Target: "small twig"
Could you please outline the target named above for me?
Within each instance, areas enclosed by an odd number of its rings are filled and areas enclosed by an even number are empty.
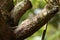
[[[43,32],[42,39],[43,40],[44,40],[46,34],[48,23],[47,23],[45,28]]]

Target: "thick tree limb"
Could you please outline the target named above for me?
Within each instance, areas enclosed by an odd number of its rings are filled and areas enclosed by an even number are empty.
[[[23,1],[17,4],[11,12],[11,16],[14,20],[15,25],[17,25],[19,21],[19,20],[24,14],[27,10],[32,8],[32,5],[30,1],[26,0]]]
[[[16,30],[15,28],[15,32],[14,32],[19,40],[25,39],[26,38],[30,36],[39,29],[51,19],[58,11],[58,7],[53,7],[52,9],[48,10],[48,14],[47,12],[47,8],[49,8],[48,4],[42,11],[40,14],[36,15],[33,17],[29,19],[27,19],[24,21],[19,25],[18,26]]]
[[[14,36],[12,29],[11,30],[10,26],[8,26],[5,22],[3,15],[1,13],[1,9],[0,12],[0,40],[8,40],[13,39],[14,40],[15,37]]]
[[[14,7],[13,0],[0,0],[0,9],[2,9],[4,11],[10,12],[13,8]]]
[[[0,0],[0,8],[3,16],[7,24],[9,25],[13,24],[13,19],[11,17],[10,11],[12,10],[14,6],[13,1],[14,0]]]
[[[12,0],[5,0],[5,1],[3,0],[1,5],[1,10],[4,17],[4,18],[7,24],[12,27],[14,27],[18,25],[19,20],[22,16],[27,10],[30,9],[32,6],[30,1],[27,1],[25,0],[21,2],[14,7],[13,1]],[[14,10],[13,7],[14,7]],[[9,5],[9,4],[11,4]],[[12,9],[13,9],[13,10]],[[12,11],[11,10],[12,10]],[[11,12],[10,12],[11,11]]]
[[[13,4],[13,0],[0,0],[0,40],[12,40],[13,39],[14,40],[15,38],[15,34],[13,34],[13,32],[11,28],[8,23],[6,23],[8,20],[9,19],[8,16],[10,16],[9,12],[11,11],[14,6]]]

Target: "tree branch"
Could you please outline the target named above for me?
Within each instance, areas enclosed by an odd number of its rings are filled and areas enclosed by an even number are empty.
[[[0,11],[0,40],[7,40],[14,39],[15,38],[15,34],[14,36],[12,29],[11,30],[10,26],[7,25],[2,14],[1,13],[1,9]]]
[[[7,24],[10,25],[13,23],[13,19],[11,17],[10,11],[12,10],[14,6],[13,1],[14,0],[0,0],[0,6],[1,12]]]
[[[42,11],[40,14],[33,16],[35,17],[29,18],[24,21],[19,25],[18,25],[17,29],[15,29],[14,33],[16,34],[17,38],[17,39],[21,40],[26,38],[30,36],[43,26],[45,24],[58,12],[58,7],[52,7],[51,9],[47,9],[52,6],[47,5]],[[47,12],[48,10],[48,14]]]
[[[32,8],[32,5],[30,1],[26,0],[23,1],[17,4],[11,12],[11,16],[14,20],[15,25],[17,25],[19,21],[19,20],[24,14],[27,10]]]
[[[13,0],[0,0],[0,9],[2,9],[4,11],[10,12],[13,8],[14,7]]]
[[[40,40],[44,40],[46,33],[48,24],[49,23],[45,24],[44,31],[43,29],[42,39]]]

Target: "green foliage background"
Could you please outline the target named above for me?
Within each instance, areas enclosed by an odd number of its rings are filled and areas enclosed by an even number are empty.
[[[59,14],[56,14],[49,22],[46,34],[45,40],[60,40],[60,25],[59,27],[60,23],[60,19]],[[27,17],[28,19],[29,14],[34,13],[34,10],[39,9],[43,9],[46,4],[45,0],[30,0],[33,6],[33,8],[27,11],[22,17],[19,22],[20,23],[26,19]],[[26,39],[27,40],[41,40],[43,29],[44,31],[44,27],[43,27],[31,36]],[[14,4],[17,4],[15,3],[19,2],[23,0],[17,0],[19,1],[15,0],[14,0]],[[59,13],[60,13],[60,12],[59,11]]]

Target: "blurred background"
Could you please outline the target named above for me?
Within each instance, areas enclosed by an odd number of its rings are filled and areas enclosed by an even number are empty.
[[[49,21],[47,30],[45,38],[45,40],[60,40],[60,12],[59,12]],[[40,13],[42,9],[43,9],[46,4],[45,0],[30,0],[33,6],[33,8],[27,11],[22,17],[19,22],[19,24],[27,18],[29,18],[27,17],[31,14],[36,14]],[[41,40],[42,35],[44,28],[43,26],[41,29],[40,29],[35,33],[31,36],[26,39],[27,40]],[[23,0],[13,0],[15,5]]]

